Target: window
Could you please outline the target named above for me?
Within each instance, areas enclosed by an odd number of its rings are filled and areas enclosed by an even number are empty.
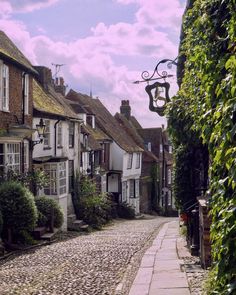
[[[9,111],[9,70],[8,66],[4,64],[0,61],[0,110],[7,111]]]
[[[151,146],[151,142],[148,142],[147,146],[147,150],[151,152],[152,148]]]
[[[131,169],[132,167],[132,162],[133,154],[131,153],[129,153],[128,156],[127,169]]]
[[[62,122],[59,122],[57,126],[57,145],[58,147],[62,147],[63,146],[62,139],[63,138],[62,133]]]
[[[130,198],[135,198],[136,197],[135,192],[135,179],[131,179],[130,181],[129,179],[129,194]]]
[[[122,201],[125,202],[127,201],[127,181],[123,181],[125,182],[122,182]]]
[[[44,187],[44,193],[47,195],[61,195],[66,193],[67,191],[66,171],[66,162],[60,162],[58,163],[49,163],[44,165],[44,169],[48,176],[49,183],[48,186]]]
[[[139,196],[139,179],[135,179],[135,197],[138,198]]]
[[[169,146],[169,153],[172,154],[173,150],[172,146],[170,144]]]
[[[73,160],[69,160],[68,178],[69,182],[68,180],[69,186],[69,192],[71,192],[73,190],[74,186],[74,162]]]
[[[22,85],[24,92],[24,106],[22,106],[23,110],[24,110],[24,114],[29,114],[29,75],[27,74],[25,74],[22,79]]]
[[[168,184],[171,184],[172,180],[171,182],[172,178],[171,180],[172,176],[171,173],[171,169],[168,169]]]
[[[137,153],[136,162],[136,169],[139,169],[140,167],[141,154],[139,153]]]
[[[57,193],[57,164],[45,164],[44,166],[44,170],[45,172],[48,176],[48,186],[45,186],[44,191],[45,195],[56,195]]]
[[[69,147],[74,147],[74,128],[75,130],[74,126],[74,122],[69,122]]]
[[[163,153],[163,146],[164,145],[160,144],[160,153]]]
[[[20,143],[0,143],[0,172],[1,174],[5,173],[10,170],[17,172],[20,172],[20,162],[21,164],[20,157],[21,156],[20,149]]]
[[[58,164],[59,166],[59,191],[60,195],[66,193],[66,162],[62,162]]]
[[[27,141],[24,141],[24,170],[25,172],[28,171],[29,167],[29,145]]]
[[[45,127],[44,142],[44,146],[49,147],[50,147],[50,120],[45,120]]]

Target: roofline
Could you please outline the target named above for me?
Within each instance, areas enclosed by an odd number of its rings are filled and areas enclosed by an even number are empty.
[[[24,65],[16,60],[12,58],[7,55],[3,54],[5,53],[0,52],[0,58],[2,58],[2,57],[7,61],[12,63],[16,65],[20,68],[24,70],[26,70],[32,74],[36,76],[38,76],[39,75],[37,71],[33,69],[33,65],[32,68],[31,70],[31,68]]]

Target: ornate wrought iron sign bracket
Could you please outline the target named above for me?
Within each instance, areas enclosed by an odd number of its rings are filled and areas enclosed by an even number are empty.
[[[160,72],[159,67],[162,63],[166,65],[168,69],[171,69],[173,65],[177,66],[177,57],[175,60],[165,59],[161,60],[156,66],[152,74],[150,75],[148,71],[145,71],[141,73],[142,80],[136,81],[132,83],[137,84],[144,82],[148,84],[145,88],[145,90],[147,93],[149,97],[149,107],[150,111],[158,113],[160,116],[164,116],[164,113],[166,106],[167,103],[170,102],[169,91],[170,85],[166,80],[166,79],[174,76],[165,71]],[[150,81],[154,81],[156,80],[164,80],[164,82],[156,82],[150,85],[149,84]]]

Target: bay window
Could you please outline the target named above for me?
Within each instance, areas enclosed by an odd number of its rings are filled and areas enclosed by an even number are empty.
[[[48,175],[48,185],[44,187],[44,191],[45,195],[61,195],[67,193],[67,189],[66,172],[66,162],[60,162],[58,163],[48,163],[44,165],[44,170],[47,175]]]
[[[21,155],[20,148],[21,147],[20,143],[0,143],[0,171],[1,175],[9,171],[20,172]]]

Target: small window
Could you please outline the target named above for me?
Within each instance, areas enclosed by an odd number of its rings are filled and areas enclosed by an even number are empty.
[[[140,164],[141,154],[139,153],[137,153],[136,162],[136,169],[139,169],[140,168]]]
[[[45,120],[45,127],[44,142],[44,146],[45,146],[49,147],[50,145],[50,120]]]
[[[129,153],[128,156],[127,169],[131,169],[132,168],[132,164],[133,154],[131,153]]]
[[[151,152],[152,151],[151,142],[148,142],[147,146],[147,150]]]
[[[173,150],[172,146],[170,144],[169,146],[169,153],[172,154]]]
[[[75,130],[74,122],[69,122],[69,146],[70,148],[74,147],[74,131],[75,133],[74,128]]]
[[[58,147],[62,147],[63,146],[62,142],[63,138],[62,133],[62,122],[59,122],[57,126],[57,145]]]

